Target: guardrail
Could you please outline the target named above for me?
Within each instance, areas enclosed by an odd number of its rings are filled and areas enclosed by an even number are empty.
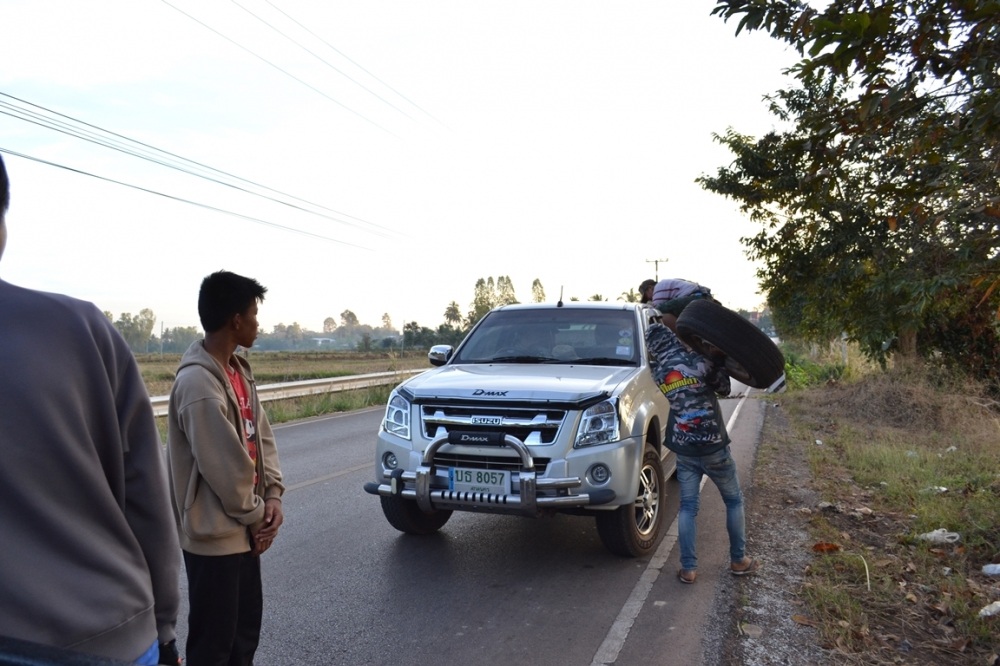
[[[426,370],[412,370],[375,373],[332,378],[318,379],[262,385],[257,386],[258,396],[262,402],[273,400],[285,399],[327,393],[353,390],[398,383],[410,375],[419,374]],[[169,396],[159,396],[150,398],[155,416],[160,417],[167,416],[168,410]]]

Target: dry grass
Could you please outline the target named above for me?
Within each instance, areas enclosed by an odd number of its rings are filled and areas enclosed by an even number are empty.
[[[783,436],[807,442],[814,487],[826,503],[815,508],[809,525],[816,544],[831,544],[825,552],[816,552],[800,595],[807,603],[824,645],[847,664],[997,664],[1000,647],[1000,617],[978,617],[979,610],[1000,598],[1000,580],[982,574],[982,565],[1000,561],[1000,412],[982,388],[966,379],[915,369],[871,373],[854,381],[839,381],[787,394],[780,401],[791,425]],[[957,543],[933,544],[919,536],[940,528],[961,535]]]
[[[248,352],[247,357],[253,368],[255,378],[260,385],[277,383],[414,369],[426,369],[430,367],[425,350],[400,352]],[[268,418],[274,424],[331,413],[348,411],[385,404],[392,386],[384,386],[283,400],[270,401],[266,403]],[[180,357],[176,355],[147,355],[138,357],[141,373],[150,396],[163,396],[169,394]],[[166,440],[166,417],[156,419],[162,442]]]
[[[245,355],[252,365],[258,385],[268,384],[402,370],[430,368],[425,350],[415,350],[384,352],[260,352],[251,350]],[[149,354],[137,357],[145,384],[151,396],[168,396],[180,358],[180,354],[166,355]]]

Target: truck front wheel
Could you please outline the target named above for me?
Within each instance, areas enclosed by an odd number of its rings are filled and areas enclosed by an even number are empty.
[[[646,443],[639,475],[639,483],[637,496],[631,504],[622,506],[613,511],[601,511],[596,514],[596,521],[599,535],[606,548],[617,555],[625,557],[642,557],[652,552],[659,541],[663,519],[664,482],[662,466],[659,454],[651,444]]]
[[[380,497],[382,510],[388,522],[399,531],[409,534],[425,535],[433,533],[440,529],[452,515],[452,510],[437,510],[427,513],[420,508],[415,501],[392,496],[388,497]]]

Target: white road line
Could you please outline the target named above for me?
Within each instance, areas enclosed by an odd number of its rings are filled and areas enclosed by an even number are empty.
[[[678,537],[678,518],[674,519],[640,578],[637,582],[591,662],[591,666],[608,666],[615,663],[633,625],[662,569],[669,557]],[[727,431],[731,431],[739,413],[750,392],[749,387],[738,403],[726,425]],[[703,477],[698,492],[704,487],[708,477]]]
[[[368,463],[344,469],[336,472],[295,484],[286,487],[285,491],[286,493],[336,478],[362,470],[370,469],[374,468],[375,463]]]

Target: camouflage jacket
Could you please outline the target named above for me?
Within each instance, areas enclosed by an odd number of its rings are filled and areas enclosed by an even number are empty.
[[[726,396],[731,392],[730,379],[724,368],[705,356],[689,348],[668,328],[661,324],[653,324],[646,333],[647,346],[653,358],[650,368],[655,381],[670,403],[670,413],[667,426],[667,447],[680,455],[695,456],[709,455],[727,446],[730,442],[719,406],[718,395]]]

